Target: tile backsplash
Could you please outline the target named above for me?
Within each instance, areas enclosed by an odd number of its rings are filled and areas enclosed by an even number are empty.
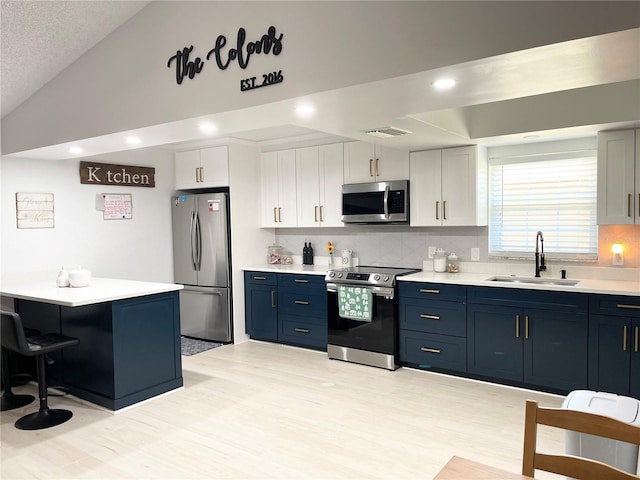
[[[488,227],[462,227],[416,228],[394,225],[377,226],[369,225],[357,225],[341,228],[276,229],[276,243],[293,255],[301,256],[305,241],[311,241],[316,256],[328,257],[326,249],[327,241],[331,241],[335,248],[334,256],[339,256],[342,249],[351,249],[361,265],[380,265],[400,267],[422,268],[422,262],[428,258],[428,248],[432,246],[442,248],[448,252],[455,252],[463,262],[471,262],[471,248],[478,248],[480,252],[480,262],[495,262],[504,263],[508,260],[490,260],[487,255],[488,247]],[[606,267],[611,267],[612,254],[611,247],[614,242],[623,243],[624,253],[624,268],[640,268],[640,226],[616,226],[600,226],[599,231],[599,258],[597,262],[580,262],[584,265]]]

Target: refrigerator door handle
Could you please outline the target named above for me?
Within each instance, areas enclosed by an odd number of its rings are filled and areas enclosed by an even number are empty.
[[[191,260],[193,269],[197,271],[197,262],[196,253],[197,249],[196,240],[196,212],[191,212],[190,224],[191,256]]]
[[[196,270],[199,271],[201,270],[202,250],[202,239],[200,219],[197,211],[195,213],[196,241]]]

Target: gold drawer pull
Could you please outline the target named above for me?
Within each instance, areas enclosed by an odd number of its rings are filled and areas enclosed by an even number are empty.
[[[435,294],[439,294],[440,292],[439,290],[431,289],[420,289],[419,292],[422,293]]]
[[[528,339],[529,337],[529,316],[527,315],[525,315],[525,339]]]
[[[432,353],[440,354],[441,353],[441,349],[436,349],[425,347],[421,347],[421,351]]]
[[[424,314],[421,314],[420,317],[421,318],[427,319],[438,320],[440,319],[440,316]]]
[[[627,351],[627,335],[628,329],[626,325],[623,328],[623,351]]]
[[[295,328],[295,332],[299,333],[303,333],[307,334],[311,332],[310,331],[309,329],[301,328]]]
[[[275,300],[275,296],[276,292],[275,291],[271,291],[271,304],[272,308],[276,308]]]
[[[310,302],[307,301],[295,300],[294,303],[300,305],[309,305]]]
[[[309,283],[309,280],[301,279],[294,279],[294,282],[297,283]]]
[[[634,351],[637,353],[639,351],[640,345],[640,327],[637,326],[634,328],[635,332]]]
[[[254,276],[253,278],[252,276],[253,280],[267,280],[267,277],[261,276]]]
[[[640,305],[619,304],[618,304],[616,305],[618,308],[629,309],[640,309]]]
[[[519,338],[520,336],[520,315],[516,315],[515,318],[515,328],[516,332],[515,334],[516,338]]]

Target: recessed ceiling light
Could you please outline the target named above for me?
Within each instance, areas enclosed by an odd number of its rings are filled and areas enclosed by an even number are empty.
[[[199,128],[201,132],[208,134],[210,134],[214,133],[218,130],[217,126],[210,122],[203,122],[199,124]]]
[[[128,136],[126,139],[126,143],[130,145],[137,145],[141,143],[141,139],[139,137],[133,136]]]
[[[455,86],[457,82],[453,79],[449,78],[443,78],[433,82],[433,87],[439,90],[446,90],[451,88]]]
[[[310,104],[301,104],[296,107],[296,113],[299,117],[304,118],[309,118],[314,115],[315,111],[315,108]]]
[[[74,154],[79,154],[83,153],[83,149],[77,146],[73,146],[69,148],[69,153]]]

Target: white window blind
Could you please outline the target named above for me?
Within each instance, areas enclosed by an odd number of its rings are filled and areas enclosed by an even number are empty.
[[[491,159],[489,166],[490,189],[489,202],[489,254],[494,256],[515,257],[527,257],[535,252],[536,231],[542,231],[544,238],[544,252],[551,257],[580,260],[596,259],[598,250],[598,228],[596,222],[596,188],[597,168],[596,151],[588,150],[520,156]]]

